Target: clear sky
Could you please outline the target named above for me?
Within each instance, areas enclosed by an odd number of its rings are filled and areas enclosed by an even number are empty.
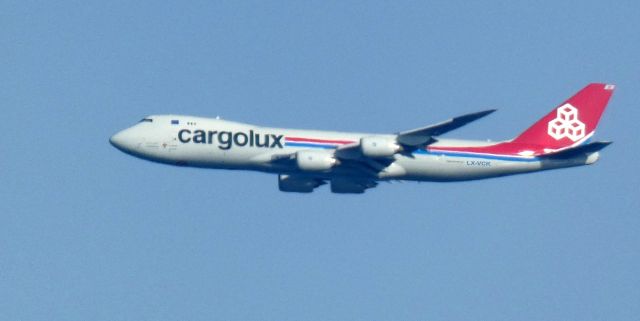
[[[0,320],[637,320],[640,313],[640,178],[639,170],[640,6],[637,1],[524,2],[506,1],[469,3],[453,1],[413,2],[336,1],[290,2],[193,1],[1,1],[0,8],[0,104],[2,111],[0,166]],[[275,176],[258,173],[179,168],[142,161],[121,153],[107,143],[111,135],[150,114],[175,113],[209,116],[272,126],[389,133],[435,123],[456,115],[492,108],[499,111],[446,137],[508,140],[589,82],[615,83],[617,88],[595,138],[614,141],[594,166],[465,183],[385,183],[361,196],[331,194],[325,186],[310,195],[280,193]]]

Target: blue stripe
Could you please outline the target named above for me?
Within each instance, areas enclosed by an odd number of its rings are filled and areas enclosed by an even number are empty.
[[[413,152],[413,154],[430,155],[436,156],[441,155],[455,157],[477,158],[481,159],[502,160],[508,161],[529,162],[535,162],[540,160],[536,157],[530,158],[526,158],[514,156],[503,156],[480,154],[471,154],[454,152],[442,151],[432,151],[434,152],[419,149]],[[336,147],[336,145],[322,145],[310,143],[286,142],[285,145],[287,147],[307,147],[311,148],[332,149]]]
[[[414,154],[439,155],[442,155],[455,157],[478,158],[485,159],[500,160],[522,162],[533,162],[540,161],[540,157],[523,157],[503,155],[474,154],[461,152],[447,151],[431,151],[421,149],[414,151]],[[570,148],[575,148],[589,143],[593,137],[589,137],[589,138],[577,145]]]
[[[336,147],[336,145],[324,145],[309,143],[289,142],[285,142],[285,146],[290,147],[306,147],[317,148],[328,149],[332,149]]]
[[[508,161],[529,162],[533,162],[540,161],[538,157],[527,158],[514,156],[498,155],[476,154],[462,153],[458,152],[442,151],[435,151],[419,150],[415,150],[414,154],[438,155],[442,155],[454,157],[478,158],[482,159],[503,160]]]
[[[477,158],[481,159],[502,160],[506,161],[529,162],[534,162],[539,161],[538,157],[527,158],[514,156],[508,156],[480,154],[472,154],[456,152],[444,151],[429,151],[420,149],[413,152],[413,154],[427,155],[431,155],[435,156],[442,155],[446,156],[455,157]],[[286,142],[285,145],[287,147],[307,147],[311,148],[332,149],[336,147],[336,145],[324,145],[309,143],[290,142]]]
[[[473,154],[461,152],[445,151],[430,151],[422,149],[417,149],[413,154],[438,156],[441,155],[453,157],[457,157],[474,158],[521,162],[536,162],[541,160],[537,157],[524,157],[501,155]],[[327,149],[333,149],[337,147],[337,145],[332,145],[311,143],[291,142],[285,142],[285,146],[290,147],[303,147]],[[590,137],[573,148],[587,144],[593,139]]]

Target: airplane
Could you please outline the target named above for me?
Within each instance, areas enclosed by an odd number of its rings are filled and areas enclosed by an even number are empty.
[[[380,182],[397,180],[443,182],[475,180],[592,164],[599,160],[599,152],[612,142],[606,141],[590,141],[615,87],[615,85],[592,82],[513,139],[497,142],[440,138],[442,135],[488,115],[496,110],[487,110],[456,117],[436,124],[392,134],[357,133],[264,127],[219,119],[177,115],[157,115],[145,117],[135,125],[117,133],[110,138],[110,143],[122,152],[142,159],[171,165],[218,169],[249,170],[277,174],[279,191],[309,193],[319,186],[329,183],[332,193],[358,194],[376,186]]]

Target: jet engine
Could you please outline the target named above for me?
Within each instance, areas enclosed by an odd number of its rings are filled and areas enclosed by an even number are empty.
[[[363,180],[359,180],[355,178],[344,178],[336,177],[331,180],[330,188],[333,193],[348,194],[359,194],[364,193],[366,189],[376,187],[377,183],[373,181]]]
[[[332,153],[321,151],[307,150],[303,150],[296,153],[296,163],[298,167],[303,170],[310,171],[322,171],[331,169],[335,165],[337,164],[337,160]]]
[[[302,177],[293,176],[285,174],[280,174],[278,178],[278,182],[279,190],[285,192],[311,193],[316,187],[325,184],[322,180],[312,178]]]
[[[374,158],[379,157],[389,157],[401,151],[402,147],[397,143],[395,139],[386,137],[380,137],[375,136],[371,137],[365,137],[361,138],[360,143],[360,147],[363,155],[365,156]]]

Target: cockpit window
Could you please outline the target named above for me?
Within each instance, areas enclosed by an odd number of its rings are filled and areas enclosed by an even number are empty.
[[[153,122],[153,120],[149,118],[145,118],[141,120],[139,121],[141,122]]]

